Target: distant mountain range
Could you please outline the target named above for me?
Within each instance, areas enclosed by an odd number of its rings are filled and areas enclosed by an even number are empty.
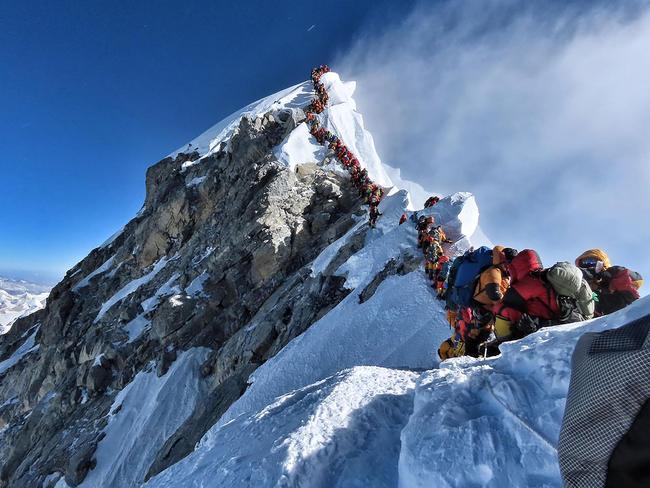
[[[6,333],[17,318],[27,315],[39,309],[44,307],[46,299],[50,291],[50,286],[31,283],[21,280],[17,280],[0,277],[0,334]]]

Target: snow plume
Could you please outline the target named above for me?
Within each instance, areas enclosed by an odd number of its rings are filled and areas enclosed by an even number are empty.
[[[358,80],[357,101],[384,162],[401,169],[403,176],[443,194],[461,190],[475,193],[482,212],[482,227],[495,242],[538,249],[547,262],[573,258],[586,248],[605,247],[614,261],[650,275],[650,256],[646,251],[650,227],[639,222],[639,216],[650,213],[650,202],[645,189],[650,187],[650,93],[646,87],[650,74],[650,57],[646,54],[650,41],[650,3],[620,2],[617,7],[598,2],[560,2],[468,1],[422,3],[403,23],[361,36],[354,47],[333,65],[346,77]]]

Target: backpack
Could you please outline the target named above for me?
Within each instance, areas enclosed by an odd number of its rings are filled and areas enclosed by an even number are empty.
[[[610,292],[627,292],[636,299],[640,297],[638,289],[642,280],[641,276],[637,273],[621,266],[612,266],[602,273],[605,278],[607,286]]]
[[[585,279],[581,270],[577,267],[567,262],[558,262],[546,271],[545,276],[547,281],[553,288],[558,296],[558,304],[560,307],[562,316],[571,316],[575,321],[586,320],[593,317],[595,308],[592,291]],[[571,300],[582,318],[580,318],[568,309],[572,305]]]
[[[459,261],[456,271],[453,282],[451,280],[451,276],[454,266],[452,266],[449,283],[454,285],[449,287],[448,294],[448,302],[451,301],[454,307],[471,307],[475,282],[481,272],[492,265],[492,248],[483,246],[475,250],[468,251],[458,259]]]
[[[445,291],[444,293],[444,297],[446,304],[446,308],[449,310],[455,310],[456,306],[452,300],[452,295],[450,290],[453,285],[455,281],[458,270],[463,261],[463,256],[458,256],[453,260],[449,266],[449,270],[447,274],[444,286]]]
[[[511,277],[511,282],[514,283],[520,280],[534,272],[541,271],[543,267],[541,260],[537,252],[533,250],[527,249],[517,254],[508,265],[508,271]]]

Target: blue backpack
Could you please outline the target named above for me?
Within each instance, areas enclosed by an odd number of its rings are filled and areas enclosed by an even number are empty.
[[[447,299],[451,309],[471,306],[475,283],[480,273],[493,264],[492,249],[485,246],[483,246],[475,250],[467,251],[463,256],[457,257],[452,268],[456,267],[456,271],[452,285],[450,280]],[[450,278],[452,277],[452,273],[450,273]],[[460,262],[456,263],[457,259]]]

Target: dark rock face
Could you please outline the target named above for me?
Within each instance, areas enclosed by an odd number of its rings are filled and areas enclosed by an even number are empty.
[[[348,292],[342,288],[342,279],[326,273],[313,277],[308,265],[325,247],[351,229],[362,206],[348,180],[312,165],[299,166],[297,171],[289,170],[274,158],[273,150],[301,120],[301,113],[289,109],[254,119],[243,118],[227,146],[199,160],[196,152],[162,160],[147,171],[145,206],[112,242],[94,250],[53,289],[45,309],[18,321],[7,335],[0,337],[0,362],[20,358],[0,373],[0,486],[37,487],[52,473],[65,473],[66,482],[75,487],[95,465],[94,454],[116,394],[153,361],[157,375],[164,375],[182,350],[200,346],[211,348],[211,356],[201,369],[208,393],[192,416],[161,447],[148,475],[152,476],[188,454],[199,439],[246,389],[247,379],[253,371],[342,300]],[[362,233],[350,245],[361,244]]]

